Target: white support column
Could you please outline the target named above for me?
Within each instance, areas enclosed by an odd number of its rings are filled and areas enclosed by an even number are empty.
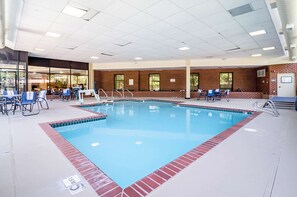
[[[89,89],[94,89],[94,75],[93,64],[91,63],[89,63],[89,79],[88,77],[89,81],[88,79],[89,86]]]
[[[190,77],[191,65],[190,60],[186,60],[186,99],[190,99]]]

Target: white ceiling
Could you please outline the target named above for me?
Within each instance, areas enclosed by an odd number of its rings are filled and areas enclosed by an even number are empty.
[[[257,53],[261,53],[263,57],[271,58],[284,56],[284,50],[281,41],[270,14],[271,7],[267,7],[266,0],[23,0],[19,0],[23,2],[21,9],[8,11],[20,16],[19,20],[11,21],[7,23],[15,23],[15,35],[14,40],[7,40],[15,50],[29,51],[30,56],[96,63],[133,61],[134,57],[141,57],[146,61],[167,60],[217,58],[246,58]],[[79,4],[83,7],[100,11],[97,15],[89,21],[67,15],[61,12],[65,6],[74,3]],[[234,17],[227,10],[250,3],[254,11]],[[249,36],[249,32],[264,29],[268,34],[253,37]],[[45,35],[47,31],[62,34],[60,38],[52,38]],[[276,50],[264,51],[261,48],[275,46]],[[181,51],[177,49],[184,46],[191,47],[186,51]],[[100,59],[92,60],[90,56],[98,56]],[[35,48],[46,49],[42,52],[36,51]],[[108,53],[114,56],[104,56],[100,53]],[[227,51],[239,47],[240,50]],[[7,34],[7,38],[14,37]],[[7,33],[12,35],[13,30]],[[129,43],[125,46],[118,46]],[[9,7],[13,9],[14,5]]]

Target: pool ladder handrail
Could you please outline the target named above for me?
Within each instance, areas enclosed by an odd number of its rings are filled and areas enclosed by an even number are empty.
[[[259,105],[259,101],[256,101],[253,105],[254,109],[259,110],[257,111],[262,111],[270,114],[276,117],[278,117],[280,114],[277,109],[273,101],[272,100],[268,100],[264,103],[263,107],[261,107]],[[271,108],[269,109],[265,109],[264,106],[265,107],[268,106]]]
[[[128,89],[124,89],[129,93],[130,93],[132,97],[134,96],[132,92]],[[123,95],[123,97],[124,97],[124,96]]]
[[[98,94],[99,96],[101,90],[104,94],[106,98],[108,97],[107,93],[103,90],[105,89],[99,88],[98,90]]]
[[[121,96],[119,97],[123,97],[123,94],[119,91],[117,89],[113,89],[112,92],[112,98],[114,98],[114,92],[116,92]]]

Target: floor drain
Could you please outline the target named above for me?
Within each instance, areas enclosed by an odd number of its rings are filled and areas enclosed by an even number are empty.
[[[79,175],[75,175],[71,176],[63,180],[63,182],[65,186],[69,191],[72,194],[76,194],[84,190],[85,190],[85,186],[84,185],[78,176]]]

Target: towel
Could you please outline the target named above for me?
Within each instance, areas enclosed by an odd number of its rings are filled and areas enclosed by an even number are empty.
[[[14,91],[9,90],[8,92],[7,90],[7,95],[9,96],[13,96],[14,95]]]
[[[34,92],[32,91],[28,91],[30,92],[26,92],[26,100],[33,100],[34,94]]]

